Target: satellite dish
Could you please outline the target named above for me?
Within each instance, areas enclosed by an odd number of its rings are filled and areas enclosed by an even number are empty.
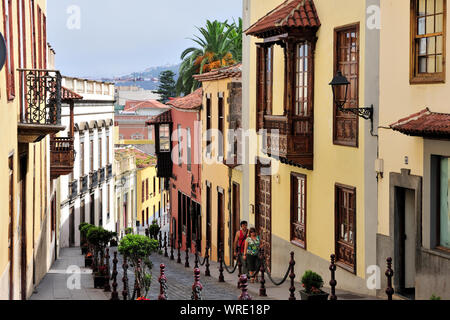
[[[6,59],[6,45],[5,40],[1,32],[0,33],[0,71],[1,71],[5,63]]]

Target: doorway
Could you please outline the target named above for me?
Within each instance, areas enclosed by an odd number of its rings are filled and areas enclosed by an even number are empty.
[[[74,207],[71,207],[69,210],[69,247],[75,247],[75,211]]]
[[[256,216],[256,231],[260,236],[262,245],[264,249],[266,267],[269,272],[271,271],[271,209],[272,176],[262,171],[268,171],[269,167],[258,163],[256,167]]]
[[[416,270],[415,266],[416,254],[416,240],[415,203],[415,191],[413,190],[401,187],[396,187],[395,194],[396,217],[395,230],[395,240],[396,264],[398,278],[397,291],[399,294],[411,299],[415,299],[415,282]]]
[[[220,252],[224,253],[224,238],[225,233],[224,218],[224,192],[222,189],[218,189],[217,208],[217,241],[218,257],[220,256]]]
[[[13,156],[10,156],[8,160],[9,170],[9,217],[8,240],[8,247],[9,253],[8,251],[9,267],[9,299],[12,300],[14,299],[14,288],[13,284],[14,270],[14,226],[14,218],[13,220],[14,214],[14,167]]]

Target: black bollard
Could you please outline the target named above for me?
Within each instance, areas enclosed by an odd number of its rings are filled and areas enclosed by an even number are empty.
[[[167,247],[167,233],[165,233],[164,236],[164,257],[168,258],[169,257]]]
[[[202,284],[200,282],[200,270],[199,268],[195,268],[194,271],[194,283],[192,287],[192,300],[202,300],[201,296],[201,292],[203,288]]]
[[[261,286],[259,292],[259,296],[265,297],[267,296],[266,291],[265,284],[265,280],[264,273],[265,275],[264,262],[265,257],[264,254],[264,249],[262,248],[260,252],[260,265],[261,281],[260,279]]]
[[[106,262],[105,267],[106,265],[106,273],[105,279],[104,292],[111,292],[110,281],[110,261],[109,248],[106,248],[106,257],[105,255]]]
[[[186,242],[185,258],[185,267],[188,268],[190,267],[189,260],[189,251],[187,243]]]
[[[333,253],[331,256],[331,263],[329,269],[331,272],[331,279],[329,283],[331,289],[330,300],[337,300],[337,298],[335,290],[337,283],[337,282],[335,279],[336,266],[335,261],[336,256]]]
[[[174,261],[175,260],[174,255],[174,237],[172,233],[171,238],[171,249],[170,260]]]
[[[160,284],[160,293],[158,297],[158,300],[167,300],[166,286],[167,280],[167,279],[165,275],[165,266],[166,265],[162,264],[160,266],[160,276],[158,280],[158,281]]]
[[[117,267],[118,260],[117,257],[117,252],[114,252],[113,266],[112,277],[112,287],[113,289],[111,295],[111,299],[109,299],[115,301],[120,300],[119,295],[117,291],[117,285],[118,287],[117,280],[117,274],[118,276]]]
[[[241,294],[238,299],[239,300],[252,300],[252,299],[248,292],[248,282],[247,275],[243,274],[242,274],[240,278],[240,282]]]
[[[205,256],[206,260],[205,267],[206,267],[205,271],[205,275],[206,277],[210,277],[211,276],[209,266],[210,268],[209,258],[210,254],[208,253],[210,252],[209,243],[208,245],[207,243]]]
[[[393,300],[393,296],[395,292],[392,285],[392,280],[394,273],[393,269],[392,268],[392,258],[390,257],[388,258],[387,259],[387,269],[385,275],[386,275],[388,284],[387,285],[386,293],[388,297],[388,300],[391,301]]]
[[[295,286],[294,282],[295,278],[294,268],[295,264],[294,256],[294,252],[291,252],[291,260],[289,264],[290,266],[290,272],[289,277],[291,280],[291,285],[289,289],[290,293],[289,300],[291,301],[296,300],[295,295]]]
[[[179,241],[178,244],[178,249],[177,247],[178,254],[177,259],[177,263],[181,264],[182,263],[181,258],[181,241]]]
[[[127,272],[128,268],[127,259],[125,255],[124,257],[123,270],[123,290],[122,292],[123,300],[128,300],[128,281]]]
[[[225,283],[223,272],[224,271],[223,264],[223,260],[222,255],[223,257],[223,251],[220,246],[219,253],[219,277],[218,281],[223,283],[224,281]]]

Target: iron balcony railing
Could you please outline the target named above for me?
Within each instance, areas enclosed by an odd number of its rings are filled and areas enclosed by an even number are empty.
[[[105,168],[101,168],[100,170],[99,168],[99,180],[100,184],[104,182],[105,180],[105,170],[106,172]]]
[[[108,164],[107,167],[107,179],[111,179],[113,175],[112,170],[113,172],[112,164]]]
[[[21,82],[24,88],[22,94],[24,98],[20,112],[21,113],[20,122],[26,124],[57,125],[61,125],[61,82],[62,78],[59,71],[53,70],[31,69],[19,69]]]
[[[95,171],[90,173],[90,188],[93,189],[97,187],[98,185],[98,171]]]
[[[75,180],[69,183],[69,196],[70,200],[72,200],[76,198],[78,194],[78,182],[79,181]]]
[[[80,192],[82,193],[86,193],[88,190],[89,177],[87,175],[80,178]]]

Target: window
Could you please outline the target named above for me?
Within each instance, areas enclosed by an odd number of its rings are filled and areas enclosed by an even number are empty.
[[[146,182],[142,181],[141,194],[141,202],[144,203],[145,201],[145,183]]]
[[[94,143],[92,138],[91,137],[90,144],[90,172],[93,172],[94,168],[94,146],[93,142]]]
[[[187,170],[190,171],[191,171],[191,156],[192,158],[191,149],[191,133],[190,128],[187,128]]]
[[[310,87],[309,74],[309,50],[310,46],[307,42],[303,42],[296,45],[296,71],[295,108],[295,116],[309,116],[309,92]]]
[[[292,172],[291,177],[291,240],[294,244],[298,245],[306,250],[306,176]]]
[[[261,117],[265,114],[272,114],[272,106],[273,84],[273,46],[257,46],[257,81],[258,85],[257,92],[257,99],[258,121],[258,129],[263,129]]]
[[[84,161],[84,142],[81,142],[80,145],[80,175],[82,178],[85,174]],[[84,137],[80,136],[82,137],[79,138],[84,140]]]
[[[102,168],[102,138],[99,138],[99,142],[98,146],[99,150],[98,149],[99,157],[99,162],[98,167],[101,168]]]
[[[212,120],[211,107],[211,98],[209,97],[207,97],[206,106],[206,128],[207,132],[206,149],[207,156],[210,156],[211,154],[211,128],[212,130],[211,124]]]
[[[46,17],[43,13],[42,18],[43,36],[43,40],[42,38],[43,44],[43,68],[47,68],[47,45],[46,22]]]
[[[42,11],[40,7],[38,5],[37,8],[37,15],[38,21],[37,19],[38,37],[38,65],[40,69],[43,69],[43,47],[42,42],[43,38],[42,33]]]
[[[420,83],[445,82],[445,50],[446,36],[445,32],[446,20],[446,0],[411,0],[411,20],[411,37],[411,56],[410,79],[410,83]]]
[[[160,131],[160,152],[170,152],[170,129],[169,124],[161,124],[159,129]]]
[[[225,127],[224,118],[224,109],[223,96],[219,96],[218,99],[218,130],[220,134],[218,141],[218,156],[219,158],[223,158],[224,152],[224,125]]]
[[[150,199],[149,198],[149,179],[146,179],[146,190],[145,188],[146,200]],[[144,193],[144,188],[143,191]]]
[[[439,181],[440,181],[439,204],[439,226],[438,234],[439,234],[438,240],[439,246],[450,250],[450,158],[441,158],[440,163],[440,176]]]
[[[356,188],[340,185],[336,185],[335,198],[335,206],[336,204],[335,213],[335,251],[337,264],[349,271],[356,274]]]
[[[156,193],[156,179],[157,178],[153,177],[153,194],[155,197]]]
[[[110,149],[110,140],[109,133],[106,137],[106,153],[107,151],[106,158],[107,164],[110,164],[110,153],[109,155]]]
[[[7,51],[7,55],[5,64],[6,84],[7,96],[8,100],[13,100],[15,96],[15,86],[14,50],[13,36],[12,7],[12,0],[3,0],[3,10],[4,32],[4,36],[6,43]]]
[[[359,108],[359,24],[342,28],[335,29],[335,75],[339,70],[349,80],[350,84],[348,88],[347,102],[343,108]],[[333,144],[354,147],[358,147],[358,140],[359,120],[358,116],[352,113],[346,113],[339,111],[335,104],[334,109]],[[344,87],[338,95],[345,95],[345,90]]]
[[[35,14],[35,2],[34,0],[30,0],[31,20],[32,43],[33,63],[33,68],[37,68],[37,57],[36,38],[36,33]]]
[[[181,167],[182,163],[182,128],[180,124],[179,124],[177,127],[178,146],[178,163]]]
[[[106,194],[107,198],[107,218],[109,221],[110,215],[110,186],[108,183],[107,188],[107,196]]]

